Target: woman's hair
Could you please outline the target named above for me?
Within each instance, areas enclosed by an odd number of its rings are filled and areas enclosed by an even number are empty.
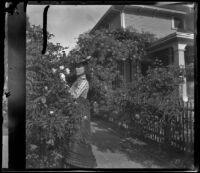
[[[68,74],[66,81],[67,80],[71,86],[75,81],[77,78],[75,71],[75,68],[71,68],[70,70],[71,71],[69,76]]]

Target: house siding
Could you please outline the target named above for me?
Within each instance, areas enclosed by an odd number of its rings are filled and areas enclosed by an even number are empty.
[[[125,22],[126,28],[130,26],[131,26],[139,31],[143,31],[152,33],[156,35],[159,38],[163,37],[175,32],[177,30],[172,29],[172,19],[171,17],[167,18],[162,18],[157,16],[155,17],[151,16],[147,16],[140,14],[130,14],[126,13],[125,16]]]
[[[195,19],[194,12],[190,12],[192,13],[188,13],[188,14],[185,18],[185,27],[186,31],[193,32],[194,32],[194,22],[196,22]]]
[[[121,24],[120,15],[117,15],[114,19],[110,21],[109,26],[109,27],[111,30],[120,28],[121,26]]]

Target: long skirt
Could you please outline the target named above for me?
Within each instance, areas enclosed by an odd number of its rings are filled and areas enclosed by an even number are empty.
[[[83,110],[80,113],[81,120],[79,126],[79,127],[76,131],[72,136],[69,141],[67,153],[65,159],[65,161],[66,163],[75,167],[86,168],[93,168],[97,166],[96,161],[96,160],[93,154],[92,149],[90,142],[91,135],[90,116],[90,109],[88,105],[88,100],[84,99],[83,99],[78,103],[79,105],[79,109],[81,106]]]

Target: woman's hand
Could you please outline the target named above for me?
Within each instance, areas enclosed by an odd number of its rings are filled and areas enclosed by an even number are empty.
[[[61,73],[60,72],[60,77],[61,81],[65,87],[65,88],[70,89],[70,87],[67,83],[65,76],[65,74]]]

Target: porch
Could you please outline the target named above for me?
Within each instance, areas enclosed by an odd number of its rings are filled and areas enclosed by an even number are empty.
[[[149,55],[150,59],[155,58],[162,60],[164,66],[171,65],[178,65],[186,70],[186,75],[184,78],[184,82],[180,87],[180,94],[182,97],[184,101],[193,100],[194,100],[194,61],[195,57],[194,48],[194,33],[176,32],[174,33],[169,35],[154,42],[148,50]]]
[[[185,101],[192,100],[193,102],[194,98],[194,61],[195,57],[194,48],[194,34],[192,33],[179,32],[175,32],[171,34],[156,41],[149,47],[147,51],[148,55],[145,60],[150,60],[149,63],[153,60],[158,59],[162,61],[163,65],[163,66],[172,65],[178,65],[186,70],[186,76],[184,77],[184,81],[182,85],[180,85],[180,95],[183,99]],[[136,71],[138,70],[133,62],[129,60],[122,62],[122,66],[121,70],[124,77],[127,82],[133,81],[132,80],[133,76]],[[140,67],[142,71],[146,71],[148,68],[149,64],[148,63],[144,64]]]

